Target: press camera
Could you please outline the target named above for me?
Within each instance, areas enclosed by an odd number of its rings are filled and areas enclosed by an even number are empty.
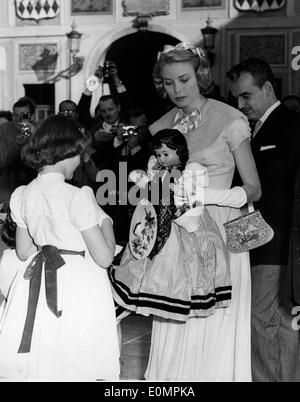
[[[29,122],[29,114],[28,112],[24,112],[22,113],[21,122],[21,131],[22,135],[26,138],[28,138],[32,135],[31,130]]]
[[[126,131],[123,133],[123,137],[127,137],[131,135],[138,135],[137,128],[136,126],[130,125],[129,126],[125,126],[121,127]]]

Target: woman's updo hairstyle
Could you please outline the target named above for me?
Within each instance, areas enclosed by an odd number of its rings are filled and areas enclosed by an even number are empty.
[[[195,46],[187,44],[183,42],[175,46],[166,45],[163,51],[158,53],[158,59],[154,66],[153,73],[153,77],[161,77],[162,69],[165,65],[169,64],[185,62],[189,62],[192,64],[195,71],[200,91],[201,94],[205,96],[211,92],[215,84],[211,73],[209,60],[205,52],[202,48]]]
[[[160,98],[165,99],[167,98],[167,94],[165,90],[163,82],[161,77],[160,70],[160,66],[161,68],[159,61],[156,61],[156,62],[154,65],[152,72],[152,77],[153,81],[156,91]]]
[[[82,128],[76,121],[62,115],[53,115],[46,119],[31,136],[27,144],[21,149],[21,157],[28,166],[38,171],[48,165],[54,165],[58,162],[78,155],[82,155],[90,144],[91,140],[89,133]]]

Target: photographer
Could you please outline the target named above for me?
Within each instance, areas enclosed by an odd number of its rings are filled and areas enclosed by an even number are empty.
[[[114,139],[117,134],[118,126],[122,123],[127,124],[120,116],[121,107],[116,99],[110,95],[100,97],[99,107],[101,119],[97,125],[90,130],[93,142],[92,145],[96,152],[93,156],[93,159],[96,165],[100,170],[105,169],[113,170],[117,175],[118,171],[118,153],[114,146]]]
[[[147,167],[147,162],[150,156],[150,150],[152,138],[148,128],[148,120],[144,111],[140,109],[133,109],[129,111],[129,126],[125,126],[124,124],[120,123],[117,130],[117,134],[114,140],[114,147],[119,151],[119,160],[125,160],[128,164],[128,172],[137,169],[145,170]]]
[[[59,104],[59,114],[65,115],[65,116],[73,119],[77,121],[78,119],[78,114],[77,107],[76,103],[68,99],[66,99]]]
[[[100,109],[100,103],[102,96],[107,95],[113,96],[121,107],[122,112],[124,119],[126,116],[126,110],[130,107],[131,101],[126,89],[122,83],[119,77],[117,68],[114,62],[110,61],[106,61],[104,67],[99,66],[94,76],[89,77],[86,81],[86,87],[78,104],[78,121],[87,129],[91,130],[96,126],[100,124],[103,119]],[[98,104],[95,109],[95,115],[93,118],[90,112],[93,94],[98,89],[101,84],[102,86],[102,93]]]
[[[13,106],[13,115],[12,120],[5,123],[0,126],[0,202],[7,202],[9,199],[11,194],[17,186],[24,184],[32,179],[32,171],[30,171],[21,163],[19,155],[20,149],[26,141],[27,135],[36,130],[36,124],[33,119],[36,106],[32,99],[28,97],[21,97]]]

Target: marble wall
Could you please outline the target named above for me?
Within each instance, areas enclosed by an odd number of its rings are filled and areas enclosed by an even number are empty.
[[[79,56],[84,58],[83,69],[71,79],[71,91],[73,100],[78,101],[84,86],[84,80],[104,60],[106,52],[113,42],[137,31],[132,26],[134,15],[125,16],[121,0],[86,0],[85,2],[73,0],[60,0],[60,14],[55,18],[38,22],[21,20],[16,14],[14,2],[10,0],[0,0],[0,47],[5,49],[7,69],[0,72],[0,109],[9,109],[17,98],[24,94],[24,84],[38,84],[67,69],[70,61],[66,33],[70,31],[73,20],[77,25],[77,30],[83,34]],[[291,64],[293,47],[300,44],[300,2],[295,0],[286,0],[284,7],[280,10],[257,13],[253,11],[242,12],[238,11],[233,0],[210,1],[196,0],[168,0],[168,15],[154,16],[149,22],[149,30],[168,34],[181,41],[202,43],[201,28],[205,28],[207,16],[212,17],[212,23],[219,31],[216,37],[214,75],[221,88],[221,92],[226,96],[227,86],[225,76],[228,69],[242,57],[253,54],[258,55],[258,48],[271,59],[276,76],[282,81],[282,94],[300,93],[300,71],[292,71]],[[68,98],[70,91],[69,80],[62,78],[55,82],[56,107],[62,99]],[[138,0],[127,2],[130,6],[138,4]],[[29,67],[34,65],[41,68],[36,70]]]

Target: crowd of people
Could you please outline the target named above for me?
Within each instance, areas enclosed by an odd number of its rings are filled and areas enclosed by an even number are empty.
[[[37,126],[34,120],[35,103],[25,96],[14,104],[12,113],[0,111],[0,202],[7,217],[3,225],[2,236],[8,247],[0,261],[0,288],[6,300],[0,308],[0,380],[88,381],[118,380],[120,372],[120,333],[114,305],[126,312],[153,316],[150,352],[145,379],[151,381],[244,381],[269,382],[300,381],[300,337],[293,324],[294,310],[300,303],[299,257],[300,116],[295,107],[296,97],[279,98],[273,73],[268,63],[260,59],[248,59],[232,67],[227,75],[234,106],[229,105],[221,96],[211,74],[206,53],[199,47],[182,43],[174,47],[168,46],[159,53],[153,72],[153,81],[163,102],[161,118],[150,123],[145,112],[136,105],[119,78],[116,64],[110,63],[110,94],[102,94],[93,114],[91,108],[94,93],[88,84],[78,104],[70,100],[61,101],[58,112]],[[154,207],[157,217],[157,236],[150,253],[138,258],[133,254],[128,235],[135,206],[120,202],[122,189],[118,187],[124,162],[130,174],[129,187],[136,185],[149,196],[156,182],[160,190],[158,202]],[[227,249],[224,224],[241,216],[246,206],[252,202],[275,232],[273,240],[249,252],[233,253]],[[116,179],[114,188],[108,189],[116,202],[106,205],[97,197],[105,172],[112,172]],[[100,83],[105,80],[102,67],[95,74]],[[115,259],[116,243],[123,247],[120,257]],[[162,190],[167,187],[169,198]]]

